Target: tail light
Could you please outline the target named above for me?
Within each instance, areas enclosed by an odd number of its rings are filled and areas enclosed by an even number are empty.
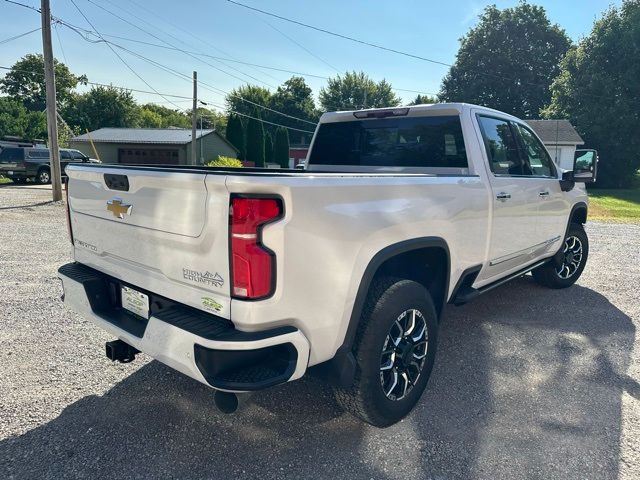
[[[69,237],[72,244],[73,245],[74,244],[72,228],[71,221],[70,213],[69,196],[69,178],[67,177],[65,184],[66,209],[66,217]]]
[[[267,297],[272,294],[275,288],[275,254],[262,244],[261,231],[264,226],[282,217],[283,213],[282,201],[278,198],[268,197],[243,197],[232,197],[230,212],[230,230],[232,294],[235,298],[250,299],[254,300]]]

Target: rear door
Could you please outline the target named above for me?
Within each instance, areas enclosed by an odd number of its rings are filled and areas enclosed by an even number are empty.
[[[516,270],[534,259],[535,253],[546,236],[540,232],[537,221],[541,187],[540,182],[531,176],[528,168],[521,156],[515,127],[510,120],[482,114],[477,116],[484,142],[489,169],[488,175],[493,197],[493,215],[489,251],[489,261],[478,280],[484,280]]]
[[[210,175],[200,172],[186,172],[149,168],[112,168],[84,165],[69,165],[69,202],[71,213],[75,260],[125,281],[134,286],[207,311],[229,318],[229,274],[228,243],[229,197],[225,184],[226,175]]]

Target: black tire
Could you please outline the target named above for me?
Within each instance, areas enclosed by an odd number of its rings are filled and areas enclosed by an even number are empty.
[[[387,427],[399,421],[411,411],[419,400],[426,386],[434,364],[438,335],[438,325],[437,314],[430,294],[422,285],[414,281],[383,276],[374,278],[364,306],[354,344],[353,352],[356,360],[356,370],[354,383],[348,388],[335,387],[337,401],[344,409],[368,423],[378,427]],[[427,342],[425,346],[409,345],[403,354],[389,356],[383,365],[384,358],[383,349],[392,336],[392,330],[397,328],[397,322],[409,321],[405,313],[416,311],[413,321],[416,330],[424,325]],[[408,374],[395,377],[404,384],[399,384],[396,391],[402,395],[387,394],[383,385],[383,375],[391,375],[395,370],[396,376],[407,358],[407,364],[413,362],[420,363],[410,355],[424,355],[424,359],[416,376],[417,366],[413,364]],[[415,376],[413,385],[403,394],[406,378]],[[400,342],[411,341],[403,332]],[[393,366],[396,361],[402,364],[397,368]],[[414,327],[406,327],[407,334]],[[391,370],[386,366],[390,361],[392,365]],[[404,348],[402,342],[396,349]],[[414,348],[421,350],[415,354]],[[415,334],[420,339],[419,331]],[[420,343],[424,343],[423,336]],[[386,367],[384,372],[380,369]]]
[[[588,238],[581,224],[572,223],[569,228],[562,246],[557,254],[547,263],[532,271],[533,278],[539,284],[546,287],[554,289],[566,288],[574,284],[580,276],[586,265],[589,251],[589,245]],[[580,252],[579,255],[575,252]]]
[[[47,168],[41,168],[38,172],[35,178],[36,183],[41,185],[43,184],[47,184],[51,182],[51,177],[50,170]]]

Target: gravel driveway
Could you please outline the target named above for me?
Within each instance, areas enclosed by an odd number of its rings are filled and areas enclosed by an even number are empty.
[[[241,413],[229,417],[216,412],[209,389],[142,355],[133,364],[123,365],[107,362],[103,352],[108,335],[66,309],[59,301],[60,286],[54,272],[70,258],[63,205],[48,203],[50,190],[0,186],[0,478],[368,478],[505,478],[608,478],[640,479],[640,345],[635,331],[640,321],[640,226],[590,223],[591,255],[579,284],[565,291],[550,291],[536,286],[528,275],[463,306],[446,308],[436,364],[427,392],[414,412],[402,422],[384,431],[359,422],[338,408],[328,389],[312,377],[256,394]]]

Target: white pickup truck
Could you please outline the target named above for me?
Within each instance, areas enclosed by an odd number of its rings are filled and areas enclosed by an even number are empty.
[[[587,218],[587,195],[578,182],[595,181],[596,160],[583,162],[577,170],[559,173],[539,139],[524,122],[504,113],[468,104],[440,104],[323,114],[315,133],[305,170],[276,170],[74,164],[67,167],[69,227],[75,261],[59,268],[66,304],[118,338],[107,344],[107,355],[113,360],[128,362],[140,351],[215,389],[214,400],[223,411],[235,411],[240,394],[299,379],[311,368],[334,385],[339,403],[363,420],[379,427],[401,420],[415,405],[425,388],[434,363],[441,311],[446,303],[461,304],[530,270],[538,283],[553,288],[569,287],[579,278],[588,256],[588,241],[583,226]]]

